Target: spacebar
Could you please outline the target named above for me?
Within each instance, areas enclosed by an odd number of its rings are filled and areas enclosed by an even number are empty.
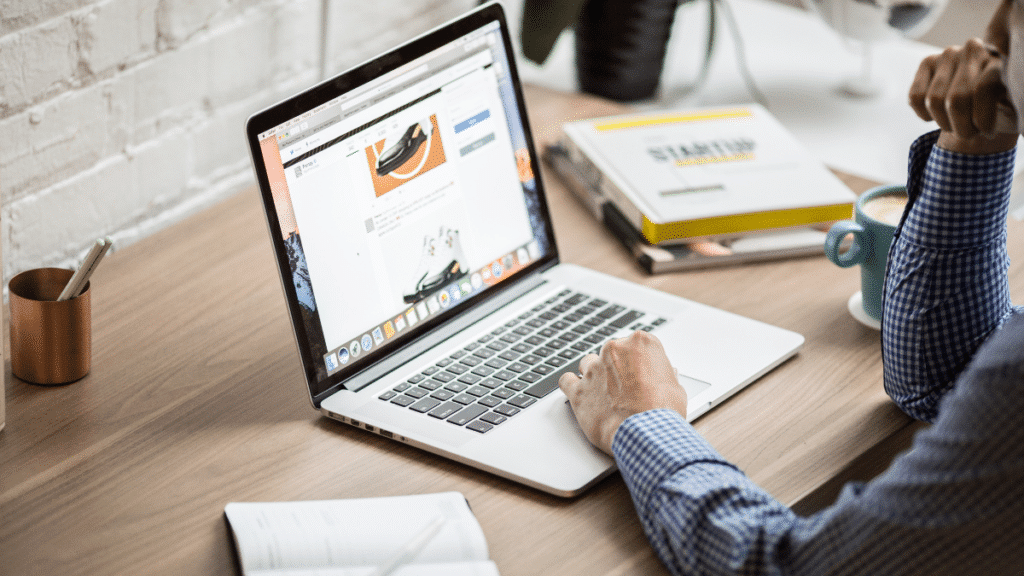
[[[548,375],[543,379],[523,391],[523,393],[536,398],[541,398],[558,388],[558,381],[561,375],[567,372],[578,373],[580,358],[577,358]]]

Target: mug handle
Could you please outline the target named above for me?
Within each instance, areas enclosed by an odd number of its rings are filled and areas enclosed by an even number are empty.
[[[850,267],[861,262],[862,244],[864,237],[865,229],[859,224],[851,220],[846,220],[837,223],[830,228],[824,242],[824,250],[828,259],[838,266],[845,268]],[[849,249],[844,253],[840,254],[839,249],[842,239],[848,234],[854,234],[854,239]]]

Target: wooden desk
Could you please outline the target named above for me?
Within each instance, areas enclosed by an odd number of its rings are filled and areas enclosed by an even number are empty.
[[[487,535],[493,558],[505,576],[543,573],[601,575],[665,573],[643,536],[621,477],[614,475],[580,498],[565,501],[318,416],[308,404],[257,193],[250,190],[108,258],[93,279],[93,366],[90,376],[67,387],[38,387],[8,378],[7,428],[0,435],[0,566],[2,574],[230,574],[238,571],[222,509],[228,501],[348,498],[457,490],[467,496]],[[562,258],[800,332],[808,338],[802,353],[700,420],[696,426],[723,453],[784,503],[806,503],[856,461],[886,450],[910,424],[882,393],[878,334],[857,324],[846,311],[846,300],[858,287],[858,272],[836,268],[822,257],[651,277],[643,275],[608,234],[552,179],[546,181]],[[615,111],[611,104],[533,89],[528,95],[537,139],[551,140],[563,120]],[[1020,225],[1010,231],[1020,245]],[[860,190],[868,183],[850,180]]]

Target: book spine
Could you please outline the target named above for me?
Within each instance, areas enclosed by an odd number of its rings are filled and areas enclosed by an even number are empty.
[[[588,183],[586,177],[582,174],[579,166],[571,161],[565,147],[560,144],[547,145],[542,152],[542,157],[561,178],[566,187],[599,222],[603,217],[603,205],[607,202],[596,187]]]
[[[632,227],[628,221],[612,203],[606,202],[603,207],[602,214],[602,221],[605,225],[619,241],[633,256],[635,260],[646,272],[651,274],[659,272],[658,265],[667,260],[673,260],[668,254],[659,256],[660,249],[646,244],[640,234]]]
[[[543,158],[560,178],[566,187],[619,242],[634,258],[637,263],[648,273],[654,273],[657,259],[652,257],[651,250],[655,251],[654,256],[663,251],[647,244],[637,230],[633,228],[619,210],[604,198],[595,184],[588,182],[581,172],[580,166],[571,160],[565,148],[560,143],[546,147],[543,153]]]
[[[599,190],[603,197],[615,203],[618,208],[631,224],[638,230],[642,230],[645,219],[641,211],[633,201],[622,191],[578,144],[571,133],[566,131],[560,145],[566,150],[569,159],[581,174],[585,182]]]
[[[724,257],[703,255],[691,249],[688,245],[680,245],[663,247],[650,244],[613,203],[601,196],[601,191],[585,181],[577,164],[571,161],[565,149],[559,143],[545,148],[543,158],[560,178],[570,192],[580,200],[621,244],[645,272],[652,274],[715,266]]]
[[[557,144],[544,148],[543,158],[572,194],[577,197],[624,247],[642,269],[651,274],[711,268],[737,264],[816,255],[822,254],[824,233],[813,229],[801,227],[789,233],[741,236],[718,242],[682,243],[651,245],[613,203],[602,197],[600,191],[584,180],[578,166],[570,160],[565,149]]]

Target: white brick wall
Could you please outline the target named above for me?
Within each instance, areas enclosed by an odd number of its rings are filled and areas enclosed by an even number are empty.
[[[329,1],[327,72],[335,73],[475,6],[475,0],[165,0],[0,0],[0,240],[4,245],[3,285],[15,273],[37,266],[74,266],[96,237],[110,235],[120,248],[253,183],[243,136],[244,121],[248,114],[319,80],[323,1]]]

